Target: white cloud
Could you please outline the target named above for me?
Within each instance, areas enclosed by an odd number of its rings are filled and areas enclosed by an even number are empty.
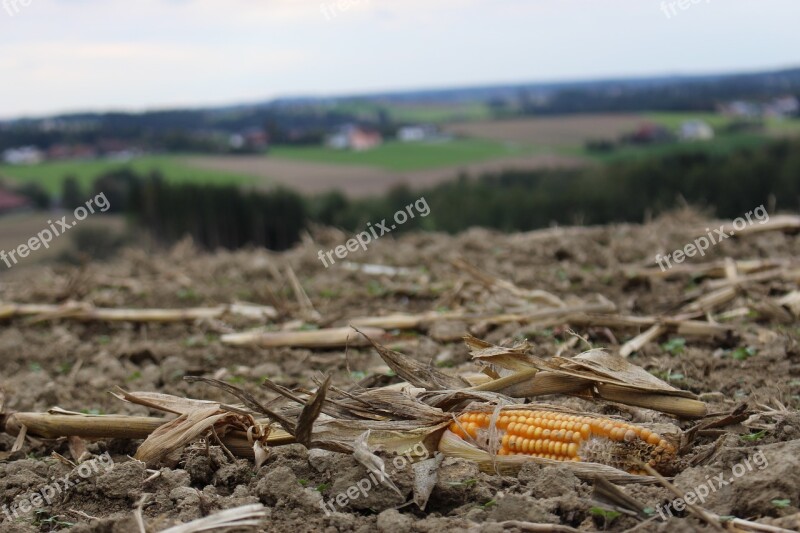
[[[701,2],[668,21],[659,8],[660,0],[559,0],[266,0],[35,0],[12,18],[0,10],[0,116],[97,107],[136,108],[178,104],[233,103],[241,99],[256,100],[282,94],[360,92],[377,89],[410,88],[496,82],[588,78],[595,76],[723,70],[790,65],[797,61],[800,39],[794,24],[800,14],[800,3],[785,0]],[[324,6],[335,10],[335,17],[325,17]]]

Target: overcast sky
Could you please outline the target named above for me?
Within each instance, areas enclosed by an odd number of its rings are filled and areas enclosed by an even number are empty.
[[[689,7],[666,15],[659,0],[272,0],[0,0],[0,117],[82,110],[131,110],[248,102],[289,95],[333,95],[381,90],[638,75],[738,71],[800,66],[799,0],[683,0]]]

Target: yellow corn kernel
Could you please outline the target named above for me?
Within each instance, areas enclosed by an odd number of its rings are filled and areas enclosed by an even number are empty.
[[[619,450],[625,450],[628,444],[635,446],[638,441],[652,447],[651,463],[656,464],[665,455],[674,455],[676,449],[659,435],[649,430],[615,420],[571,415],[548,411],[506,410],[500,413],[495,424],[499,441],[498,455],[526,455],[562,461],[580,461],[582,457],[582,446],[591,439],[606,439],[611,443],[619,443]],[[476,438],[480,430],[488,430],[491,420],[491,414],[472,412],[460,415],[456,422],[451,423],[449,429],[456,435],[464,439]]]

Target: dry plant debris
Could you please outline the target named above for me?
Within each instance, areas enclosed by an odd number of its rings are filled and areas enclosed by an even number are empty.
[[[798,372],[800,249],[794,219],[786,218],[758,233],[744,234],[710,251],[706,261],[687,262],[664,272],[651,266],[650,251],[674,248],[692,237],[687,228],[709,225],[693,212],[643,225],[552,229],[510,236],[475,230],[456,237],[433,235],[404,236],[373,247],[368,265],[320,271],[313,250],[325,244],[324,231],[286,253],[248,252],[205,254],[186,241],[162,257],[131,250],[110,264],[71,269],[43,268],[34,281],[5,279],[0,287],[0,356],[4,357],[0,403],[0,505],[12,505],[48,479],[41,458],[56,457],[50,468],[66,473],[93,455],[111,450],[116,468],[48,509],[53,522],[78,519],[80,528],[157,529],[183,522],[202,527],[224,510],[260,503],[257,528],[419,530],[495,527],[532,531],[669,530],[726,527],[755,531],[798,530]],[[763,453],[770,466],[749,473],[665,523],[651,510],[756,454]],[[378,481],[362,494],[331,507],[329,503],[369,476]],[[21,532],[48,526],[34,519],[12,522]],[[131,512],[144,493],[153,494]]]

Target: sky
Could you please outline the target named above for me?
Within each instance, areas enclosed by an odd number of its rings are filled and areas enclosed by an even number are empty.
[[[651,75],[746,71],[800,66],[800,2],[793,0],[437,0],[0,0],[0,119],[80,111],[131,111],[258,102],[280,96],[356,94],[392,90]]]

